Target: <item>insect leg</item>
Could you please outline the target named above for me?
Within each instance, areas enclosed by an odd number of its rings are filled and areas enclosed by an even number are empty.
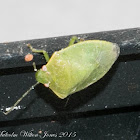
[[[33,67],[35,72],[37,71],[36,65],[34,61],[33,63]]]
[[[72,45],[76,42],[74,41],[80,42],[80,41],[77,36],[75,36],[71,37],[71,38],[68,46]]]
[[[47,63],[49,61],[49,57],[48,53],[44,50],[35,49],[29,44],[26,45],[29,47],[32,52],[39,53],[43,53],[43,54],[45,58]]]
[[[64,106],[65,108],[67,105],[71,95],[68,96],[70,97],[68,97],[66,102]]]

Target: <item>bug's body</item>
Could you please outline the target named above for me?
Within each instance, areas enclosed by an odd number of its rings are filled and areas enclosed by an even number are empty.
[[[119,55],[120,49],[117,44],[112,43],[110,42],[99,40],[92,40],[84,41],[80,42],[76,36],[73,36],[70,41],[68,47],[59,51],[54,53],[50,59],[49,60],[49,56],[47,52],[43,50],[34,49],[30,44],[26,44],[31,50],[32,52],[39,53],[43,53],[45,58],[48,63],[45,65],[39,70],[36,69],[35,63],[33,63],[34,69],[34,71],[37,71],[36,73],[36,77],[37,83],[35,84],[26,91],[7,112],[2,112],[6,115],[9,114],[20,101],[37,85],[41,83],[45,85],[45,87],[49,87],[59,98],[63,99],[67,97],[69,95],[79,91],[85,88],[94,83],[104,76],[109,70]],[[75,40],[80,43],[78,43],[74,44]],[[26,59],[29,60],[31,59]]]
[[[98,40],[87,40],[89,41],[84,41],[71,45],[66,48],[54,53],[46,65],[47,69],[45,71],[41,69],[37,71],[36,76],[37,81],[43,84],[48,84],[50,89],[59,97],[62,99],[66,98],[69,95],[85,88],[94,83],[104,76],[109,70],[117,58],[119,54],[119,49],[118,45],[110,42]]]

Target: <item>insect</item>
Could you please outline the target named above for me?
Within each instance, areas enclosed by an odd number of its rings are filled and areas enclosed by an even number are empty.
[[[31,87],[28,91],[24,93],[20,99],[13,105],[9,111],[3,113],[6,114],[6,115],[11,112],[18,103],[37,85],[40,83],[44,84],[45,86],[50,88],[59,98],[63,99],[70,95],[79,91],[86,88],[87,87],[96,82],[104,76],[109,70],[118,57],[120,52],[120,48],[117,44],[106,41],[100,40],[93,40],[81,41],[75,36],[73,36],[70,41],[68,47],[65,48],[59,51],[54,52],[50,59],[48,53],[44,50],[39,50],[35,49],[30,45],[28,45],[32,52],[39,53],[43,53],[44,56],[46,60],[47,64],[42,66],[42,68],[35,73],[35,78],[36,76],[37,83]],[[75,40],[76,41],[78,42],[74,44]]]

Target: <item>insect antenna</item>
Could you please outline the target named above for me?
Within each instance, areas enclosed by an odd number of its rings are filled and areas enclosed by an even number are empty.
[[[31,90],[35,88],[39,83],[38,81],[37,83],[36,83],[33,85],[21,96],[9,110],[5,112],[2,112],[6,115],[9,114],[12,110],[13,112],[14,107],[18,105],[21,100],[27,95],[29,94]]]

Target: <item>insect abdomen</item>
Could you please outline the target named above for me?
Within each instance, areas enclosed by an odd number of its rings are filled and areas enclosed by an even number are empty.
[[[110,42],[97,40],[92,40],[94,41],[84,41],[70,46],[64,49],[54,53],[47,65],[48,70],[51,74],[52,83],[50,83],[50,87],[54,92],[58,96],[63,99],[64,98],[73,93],[83,89],[88,86],[94,83],[104,76],[110,68],[117,58],[119,53],[118,49],[119,50],[117,45]]]

